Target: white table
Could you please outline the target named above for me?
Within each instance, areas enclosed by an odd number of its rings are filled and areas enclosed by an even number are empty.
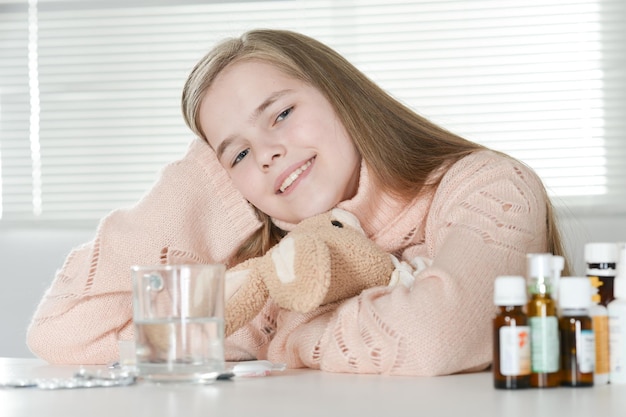
[[[124,387],[75,389],[67,390],[43,390],[36,388],[0,389],[0,417],[26,416],[30,417],[49,416],[69,417],[128,416],[171,416],[190,417],[235,416],[239,417],[288,416],[300,417],[357,416],[395,417],[400,416],[467,416],[474,417],[506,416],[601,417],[626,416],[626,385],[606,385],[587,388],[560,388],[507,391],[494,389],[490,372],[440,377],[394,377],[374,375],[335,374],[311,370],[287,370],[264,377],[240,378],[204,386],[182,385],[155,385],[143,382]],[[21,377],[61,377],[71,375],[78,368],[74,366],[51,366],[35,359],[0,358],[0,380]]]

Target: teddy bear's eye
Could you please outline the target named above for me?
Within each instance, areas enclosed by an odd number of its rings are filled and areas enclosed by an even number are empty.
[[[343,224],[339,221],[337,220],[332,220],[331,223],[334,226],[339,228],[343,228]]]

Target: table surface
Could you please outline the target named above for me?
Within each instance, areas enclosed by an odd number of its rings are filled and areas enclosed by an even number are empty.
[[[626,416],[626,385],[606,385],[584,388],[561,387],[548,389],[500,390],[493,389],[491,372],[437,377],[407,377],[372,375],[338,374],[305,369],[278,371],[264,377],[240,377],[207,385],[160,385],[141,381],[129,386],[120,387],[47,390],[36,388],[0,388],[0,417],[27,416],[91,416],[179,416],[183,417],[204,416],[296,416],[300,417],[353,416],[367,417],[408,416],[529,416],[584,416],[601,417]],[[79,368],[75,366],[53,366],[36,359],[0,358],[0,381],[22,378],[47,378],[71,376]]]

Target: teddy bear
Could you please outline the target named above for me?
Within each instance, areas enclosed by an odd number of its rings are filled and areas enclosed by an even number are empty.
[[[389,285],[395,267],[392,255],[388,254],[367,238],[356,217],[345,210],[334,209],[302,221],[277,244],[262,256],[250,259],[228,270],[226,276],[225,333],[227,337],[246,324],[259,313],[269,297],[281,308],[304,313],[323,305],[355,296],[367,288]]]
[[[340,209],[335,209],[303,220],[278,243],[262,256],[250,259],[228,270],[225,279],[225,302],[224,335],[228,337],[255,317],[262,310],[269,297],[281,308],[306,313],[320,306],[355,296],[365,289],[377,286],[395,285],[403,275],[397,259],[384,251],[366,237],[356,217],[348,212]],[[138,344],[138,354],[155,362],[166,360],[164,354],[170,351],[172,343],[181,343],[172,335],[170,325],[164,324],[152,326],[143,332],[143,341]],[[195,288],[188,303],[192,312],[202,304],[207,288]],[[197,343],[202,345],[207,336],[201,329],[196,333],[185,333],[185,343]],[[171,302],[171,295],[158,288],[155,297],[161,297],[166,306]]]

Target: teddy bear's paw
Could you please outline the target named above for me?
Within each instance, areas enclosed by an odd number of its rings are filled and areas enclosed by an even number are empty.
[[[252,264],[240,264],[240,265],[227,271],[225,279],[225,335],[228,336],[254,318],[263,307],[268,297],[268,291],[259,274],[252,266]]]

